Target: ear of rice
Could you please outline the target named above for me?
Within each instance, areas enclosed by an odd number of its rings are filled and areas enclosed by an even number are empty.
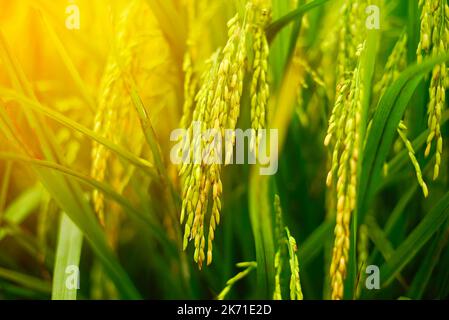
[[[448,49],[449,29],[449,7],[446,0],[420,0],[421,12],[421,24],[420,41],[417,50],[418,62],[422,61],[425,56],[437,56],[446,53]],[[445,92],[449,79],[446,63],[443,63],[434,67],[432,74],[429,90],[429,102],[427,107],[429,134],[427,138],[427,145],[425,151],[425,156],[429,156],[433,141],[436,141],[436,148],[435,155],[436,159],[434,167],[434,181],[439,175],[443,145],[443,140],[440,127],[441,116],[445,103]]]

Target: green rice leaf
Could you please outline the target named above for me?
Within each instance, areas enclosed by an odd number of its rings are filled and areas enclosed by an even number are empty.
[[[79,271],[79,264],[83,240],[83,236],[82,233],[66,214],[62,213],[60,222],[57,249],[53,277],[52,300],[76,300],[77,292],[79,285],[80,276]]]
[[[327,239],[331,238],[333,229],[334,223],[330,221],[325,221],[317,228],[313,232],[298,248],[298,255],[300,263],[300,270],[306,266],[313,261],[313,259],[317,257],[321,250],[323,250],[325,244]]]
[[[31,276],[18,272],[10,270],[0,267],[0,278],[5,279],[12,282],[20,285],[27,288],[40,292],[49,294],[51,291],[51,284],[48,282],[39,279],[35,277]]]
[[[105,183],[93,179],[78,172],[60,165],[52,162],[28,158],[9,153],[0,153],[0,159],[4,159],[23,162],[32,165],[40,167],[47,168],[57,171],[62,174],[76,179],[90,186],[99,190],[122,206],[131,217],[137,221],[142,223],[148,227],[152,234],[159,240],[161,244],[172,244],[166,236],[166,235],[151,215],[144,215],[129,202],[126,198],[114,191],[112,187]],[[172,246],[171,248],[172,252],[174,249]],[[0,230],[0,236],[1,234],[1,228]]]
[[[449,193],[447,193],[424,218],[401,245],[394,252],[389,260],[380,268],[381,282],[381,286],[387,286],[394,278],[416,255],[419,251],[443,224],[449,216]]]
[[[11,224],[19,224],[30,214],[37,209],[40,203],[43,193],[42,187],[40,184],[36,184],[36,185],[30,188],[23,192],[8,206],[4,212],[3,219]],[[4,238],[6,234],[6,230],[2,227],[0,227],[0,241]]]
[[[312,9],[324,4],[330,0],[315,0],[309,2],[305,5],[301,6],[275,21],[268,26],[266,30],[268,40],[271,42],[278,33],[286,26],[303,15],[305,13]]]
[[[441,254],[447,243],[449,229],[448,228],[449,226],[447,221],[443,226],[438,232],[434,238],[431,244],[429,249],[424,257],[422,264],[419,269],[414,278],[410,287],[407,295],[413,299],[422,299],[422,298],[436,266],[440,259]]]

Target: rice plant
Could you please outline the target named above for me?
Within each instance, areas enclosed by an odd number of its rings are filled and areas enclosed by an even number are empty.
[[[449,299],[449,167],[447,91],[449,84],[449,5],[447,0],[231,0],[6,1],[0,1],[0,299],[263,299],[286,300],[319,299]]]

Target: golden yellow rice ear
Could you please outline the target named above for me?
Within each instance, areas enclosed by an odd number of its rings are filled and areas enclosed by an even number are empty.
[[[98,107],[95,116],[93,129],[95,133],[112,141],[117,141],[117,131],[113,130],[113,125],[116,126],[119,119],[119,109],[131,108],[131,103],[126,98],[126,91],[125,84],[122,78],[122,72],[130,72],[131,64],[131,60],[135,53],[130,50],[130,42],[132,37],[131,30],[131,25],[138,5],[136,1],[132,1],[118,19],[117,26],[118,33],[114,42],[114,49],[110,55],[104,72],[100,87],[100,92],[98,96]],[[111,153],[106,147],[96,142],[93,142],[91,155],[92,159],[91,177],[99,181],[103,181],[106,175],[107,165]],[[95,211],[101,224],[105,224],[104,207],[105,207],[103,194],[97,190],[93,190],[92,197]]]
[[[428,189],[426,184],[423,179],[421,169],[419,164],[415,156],[415,153],[413,147],[411,143],[408,139],[405,133],[407,129],[407,128],[403,122],[401,121],[398,129],[398,133],[406,148],[408,152],[409,157],[415,170],[418,183],[420,186],[422,190],[424,197],[428,197]]]
[[[266,128],[267,114],[267,108],[269,97],[268,66],[269,46],[265,32],[265,28],[271,20],[271,8],[266,4],[254,3],[252,7],[253,22],[250,28],[253,38],[253,52],[254,54],[252,66],[252,76],[250,89],[251,105],[251,125],[252,129],[250,140],[250,150],[255,152],[256,156],[259,149],[260,140],[262,138],[260,130]]]
[[[417,50],[418,62],[421,63],[424,57],[441,55],[447,53],[448,48],[449,28],[449,7],[446,0],[420,0],[421,12],[421,21],[420,40]],[[443,63],[434,67],[432,72],[429,90],[429,102],[427,106],[429,133],[427,139],[427,145],[425,151],[425,156],[429,156],[433,142],[436,141],[435,160],[433,179],[436,180],[439,176],[443,146],[443,140],[440,127],[441,117],[446,102],[445,93],[449,77],[447,73],[447,63]]]
[[[289,255],[289,262],[291,275],[290,278],[290,296],[291,300],[303,300],[303,295],[301,286],[300,282],[299,269],[299,263],[297,253],[297,245],[295,239],[291,236],[288,228],[284,228],[287,234],[287,243]]]
[[[363,13],[369,1],[345,0],[342,7],[344,20],[339,39],[337,82],[335,104],[330,117],[328,131],[324,140],[325,146],[333,146],[331,168],[325,181],[330,187],[336,175],[335,195],[336,199],[336,224],[334,232],[335,238],[330,269],[331,287],[331,299],[342,299],[343,295],[349,251],[350,241],[350,224],[352,213],[356,206],[359,151],[361,147],[360,134],[360,123],[362,103],[365,89],[361,78],[360,59],[364,51],[364,41],[366,33],[365,22]]]
[[[273,299],[276,300],[282,300],[281,277],[283,270],[283,262],[288,256],[288,260],[290,269],[290,280],[289,284],[290,300],[303,300],[303,295],[300,282],[299,269],[299,264],[297,250],[298,252],[296,241],[287,227],[283,227],[282,212],[279,195],[275,193],[274,204],[274,210],[276,218],[276,222],[277,250],[274,259],[274,267],[275,273]]]
[[[276,252],[274,261],[275,265],[274,264],[275,272],[275,287],[273,295],[273,300],[282,300],[281,281],[282,266],[281,255],[281,251],[280,249]]]
[[[240,262],[235,265],[239,268],[246,268],[246,269],[238,273],[233,277],[226,282],[226,287],[218,294],[217,299],[218,300],[224,300],[229,292],[231,290],[235,283],[244,278],[253,270],[257,268],[257,264],[254,260],[250,262]]]
[[[223,134],[225,129],[234,129],[240,112],[240,99],[243,87],[243,73],[246,56],[246,24],[240,22],[237,15],[228,22],[228,40],[224,48],[215,52],[210,59],[208,67],[202,78],[198,93],[195,98],[191,124],[188,130],[192,132],[195,125],[200,123],[203,129],[214,129]],[[191,152],[197,152],[200,145],[202,150],[208,150],[208,154],[200,155],[202,164],[186,164],[180,169],[184,177],[182,209],[182,217],[187,214],[183,244],[185,249],[189,240],[194,240],[195,249],[194,258],[201,270],[204,260],[209,265],[212,261],[212,243],[216,227],[220,220],[222,187],[221,178],[221,165],[213,148],[207,148],[210,141],[205,141],[201,137],[197,137],[187,146]],[[208,210],[208,204],[211,197],[212,203],[207,239],[207,254],[204,253],[206,245],[204,221]],[[233,140],[227,142],[234,144]]]
[[[188,130],[193,133],[193,126],[198,123],[208,129],[214,129],[221,133],[222,138],[226,130],[232,130],[232,136],[225,139],[225,164],[230,163],[233,156],[232,152],[235,141],[235,129],[240,113],[240,107],[247,57],[247,34],[251,34],[254,40],[254,77],[251,93],[253,97],[252,125],[258,130],[264,127],[268,97],[267,71],[268,67],[268,43],[266,39],[264,29],[270,18],[269,10],[258,1],[249,1],[245,9],[245,13],[242,18],[237,14],[228,21],[228,39],[223,49],[218,51],[211,56],[208,68],[200,81],[199,88],[192,105],[185,105],[183,125],[191,118],[191,123]],[[212,249],[215,230],[220,220],[222,185],[220,176],[221,172],[221,165],[213,148],[209,148],[208,153],[204,155],[205,164],[199,165],[183,165],[179,171],[184,176],[183,195],[184,195],[181,212],[181,218],[188,217],[182,246],[186,247],[189,240],[194,240],[195,246],[194,258],[201,269],[204,258],[207,264],[212,263]],[[185,90],[185,95],[190,98],[192,93],[190,71],[191,57],[186,54],[184,67],[186,73]],[[212,201],[207,239],[207,254],[204,254],[205,247],[204,224],[210,197]],[[188,147],[190,152],[197,146],[201,146],[203,151],[213,141],[192,141]],[[253,148],[258,140],[253,137]],[[195,198],[188,198],[195,194]]]
[[[93,127],[94,133],[119,145],[126,139],[126,147],[134,153],[138,154],[142,151],[143,136],[137,115],[127,88],[127,77],[133,76],[140,90],[158,84],[158,93],[147,94],[148,90],[142,90],[145,103],[155,109],[164,104],[173,103],[173,91],[174,85],[171,85],[175,71],[171,59],[170,48],[152,12],[145,1],[134,0],[127,3],[124,9],[116,19],[116,32],[100,83],[97,106]],[[91,157],[92,161],[91,170],[91,176],[98,181],[109,180],[120,180],[125,177],[125,172],[121,170],[110,170],[111,153],[109,149],[103,145],[94,141],[92,145]],[[104,197],[101,192],[94,190],[92,196],[95,211],[101,224],[105,223],[105,208]],[[160,81],[160,74],[164,75],[166,81]],[[149,59],[147,53],[152,53]],[[150,37],[147,31],[151,30]],[[128,139],[131,135],[132,139]]]
[[[275,300],[282,300],[281,280],[282,266],[282,256],[281,258],[282,247],[284,243],[285,236],[283,224],[282,211],[279,195],[275,193],[274,204],[274,209],[276,220],[276,229],[275,234],[278,248],[275,255],[274,262],[275,276],[275,280],[273,298]]]

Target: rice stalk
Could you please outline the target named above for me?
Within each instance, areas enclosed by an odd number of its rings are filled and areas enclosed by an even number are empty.
[[[449,7],[446,0],[420,0],[419,4],[421,8],[421,22],[420,41],[417,48],[418,62],[420,64],[425,56],[438,56],[447,53],[449,40]],[[439,176],[443,146],[443,140],[440,127],[441,117],[445,104],[445,91],[449,84],[449,78],[446,63],[442,63],[433,67],[429,91],[429,102],[427,108],[429,133],[427,139],[427,145],[425,151],[425,157],[429,155],[434,139],[436,142],[435,161],[433,179],[436,180]]]
[[[221,291],[217,297],[217,300],[224,300],[236,282],[240,281],[241,280],[247,276],[250,272],[256,268],[257,268],[257,264],[254,260],[249,262],[240,262],[235,265],[239,268],[246,268],[246,269],[240,272],[226,282],[226,287]]]
[[[227,22],[228,39],[224,48],[215,52],[209,60],[208,66],[201,79],[201,83],[195,99],[191,123],[188,130],[192,133],[196,124],[200,123],[202,132],[206,129],[213,129],[224,137],[224,129],[235,129],[240,113],[240,101],[243,90],[243,81],[246,67],[247,53],[247,34],[251,33],[255,41],[255,66],[252,90],[253,100],[258,104],[252,104],[256,111],[253,115],[257,117],[257,129],[262,128],[268,96],[266,79],[268,47],[262,27],[267,23],[269,12],[265,7],[260,8],[253,2],[248,2],[243,19],[237,14]],[[197,163],[184,163],[179,171],[183,178],[183,199],[180,219],[181,224],[185,222],[183,242],[183,248],[186,249],[188,242],[194,240],[195,251],[194,258],[201,270],[204,259],[208,266],[212,261],[212,250],[216,227],[220,221],[222,185],[221,178],[221,154],[216,154],[217,147],[215,137],[211,136],[206,141],[199,137],[184,146],[183,153],[187,152],[193,159],[202,159]],[[232,152],[235,141],[235,132],[225,139],[225,164],[230,163],[233,156]],[[205,228],[204,223],[208,209],[209,201],[212,201],[207,238],[207,252],[205,255],[206,243]],[[200,150],[205,150],[201,155]]]
[[[299,269],[299,265],[296,241],[287,227],[283,228],[282,215],[282,208],[281,208],[279,196],[275,193],[274,207],[277,223],[276,227],[278,240],[278,249],[275,255],[274,263],[275,273],[275,283],[273,295],[273,300],[282,300],[281,276],[283,269],[283,263],[286,258],[286,252],[288,255],[288,259],[290,270],[290,280],[289,284],[290,300],[302,300],[303,296],[300,282]],[[284,249],[286,249],[287,253]]]
[[[203,77],[203,81],[195,100],[195,107],[189,132],[193,132],[193,126],[197,123],[201,123],[201,129],[216,129],[222,136],[225,128],[234,128],[239,114],[241,96],[243,84],[243,72],[246,49],[245,27],[239,21],[238,14],[228,22],[228,40],[224,48],[214,53],[210,59],[209,66]],[[184,233],[183,248],[187,247],[188,241],[193,239],[195,244],[194,260],[201,269],[205,256],[205,243],[204,222],[210,194],[212,191],[212,209],[209,226],[207,254],[207,265],[212,262],[212,241],[214,237],[214,231],[220,220],[222,186],[220,176],[221,167],[219,155],[215,153],[216,146],[211,147],[203,156],[200,151],[213,142],[213,136],[206,142],[199,136],[185,147],[189,149],[190,155],[204,163],[184,163],[179,171],[183,178],[183,198],[180,221],[184,223],[184,218],[187,214]]]
[[[403,122],[404,121],[401,121],[397,130],[400,137],[407,150],[409,157],[411,162],[414,167],[418,183],[422,190],[424,197],[428,197],[428,189],[427,185],[424,181],[422,175],[421,169],[418,161],[417,161],[413,147],[411,143],[408,139],[405,133],[407,129],[407,128]]]
[[[344,281],[346,277],[350,243],[350,226],[351,216],[356,206],[358,166],[358,161],[361,144],[359,131],[361,123],[362,104],[364,97],[360,66],[360,56],[364,50],[365,22],[362,18],[367,1],[358,1],[346,0],[342,6],[344,23],[340,31],[337,67],[337,84],[335,104],[330,117],[327,134],[324,140],[325,146],[329,146],[334,139],[331,163],[331,167],[325,183],[330,187],[335,173],[337,177],[335,191],[336,195],[336,224],[334,232],[335,238],[330,269],[331,287],[331,297],[338,300],[343,298],[344,286]]]
[[[124,144],[134,154],[140,154],[143,149],[144,136],[141,129],[138,115],[134,108],[133,100],[130,94],[129,83],[134,82],[141,91],[146,92],[141,96],[146,105],[151,106],[151,115],[157,115],[160,110],[174,104],[173,97],[174,82],[173,77],[176,72],[169,46],[157,22],[155,17],[146,3],[140,0],[134,0],[129,2],[117,18],[116,31],[101,81],[98,99],[98,107],[94,122],[94,133],[118,144]],[[106,177],[123,191],[134,169],[124,165],[111,155],[110,151],[104,146],[94,142],[92,148],[92,162],[91,175],[95,180],[103,181]],[[92,195],[94,206],[100,222],[104,225],[105,220],[104,213],[105,208],[103,195],[96,189]],[[153,90],[146,90],[151,86]],[[165,80],[161,81],[162,75]]]
[[[259,130],[266,128],[267,108],[269,96],[268,69],[269,46],[265,32],[265,28],[271,20],[271,9],[268,5],[268,1],[254,1],[252,10],[252,28],[254,57],[252,67],[252,77],[250,90],[251,102],[251,125],[252,129],[250,140],[250,150],[257,153],[262,136]]]
[[[275,255],[274,264],[275,262],[275,287],[273,295],[273,300],[282,300],[281,279],[282,269],[281,252],[282,251],[278,250]]]
[[[123,79],[123,72],[129,71],[132,59],[134,58],[133,46],[130,42],[129,26],[133,19],[133,13],[135,13],[137,1],[132,1],[126,9],[120,16],[117,26],[117,33],[115,41],[115,50],[110,54],[100,86],[98,109],[95,115],[94,126],[94,133],[113,141],[119,140],[112,126],[116,126],[121,120],[121,111],[130,108],[130,102],[126,98],[126,88]],[[102,182],[105,178],[108,160],[111,155],[110,151],[102,145],[95,142],[92,143],[92,160],[91,177]],[[96,189],[91,193],[95,211],[101,224],[104,226],[105,221],[104,212],[104,195]]]
[[[339,96],[336,105],[337,111],[339,115],[338,123],[336,132],[338,137],[335,144],[332,159],[332,167],[328,174],[327,181],[328,186],[331,185],[334,172],[337,174],[336,195],[337,199],[337,210],[336,217],[335,238],[332,261],[330,269],[332,288],[332,299],[341,299],[343,296],[343,283],[346,276],[346,266],[348,258],[350,242],[349,236],[350,232],[349,223],[350,225],[351,215],[356,205],[357,171],[357,165],[360,147],[359,129],[361,113],[361,105],[363,97],[363,89],[360,77],[360,70],[358,65],[354,70],[351,81],[338,88]],[[325,144],[329,144],[332,133],[328,133],[325,140]],[[333,124],[331,122],[330,129]]]
[[[358,270],[359,274],[358,279],[358,284],[356,294],[357,297],[360,297],[362,286],[364,279],[365,272],[365,268],[367,264],[369,255],[369,247],[368,228],[366,224],[362,224],[359,228],[358,233],[357,253],[358,263]]]
[[[283,223],[282,218],[282,209],[280,203],[280,199],[278,194],[275,194],[274,203],[274,208],[276,220],[276,228],[275,233],[277,240],[277,245],[278,249],[276,252],[274,260],[275,276],[275,285],[273,296],[273,300],[282,300],[281,279],[282,270],[282,266],[281,253],[283,253],[284,231]]]
[[[286,227],[285,229],[287,236],[288,242],[289,262],[291,275],[290,278],[290,300],[302,300],[303,296],[300,282],[299,269],[299,265],[297,253],[297,247],[295,239],[290,235],[290,231]]]

